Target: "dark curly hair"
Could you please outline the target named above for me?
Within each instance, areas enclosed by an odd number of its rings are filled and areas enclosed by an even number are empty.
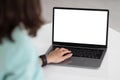
[[[29,33],[29,35],[34,36],[36,36],[36,31],[37,33],[38,27],[39,29],[44,22],[42,19],[41,14],[42,9],[41,11],[41,9],[40,0],[0,0],[0,43],[2,43],[2,39],[6,37],[7,38],[11,41],[15,41],[14,40],[11,35],[12,35],[13,30],[21,23],[23,23],[25,28]]]

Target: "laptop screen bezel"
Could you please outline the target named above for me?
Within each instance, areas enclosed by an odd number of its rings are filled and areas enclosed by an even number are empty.
[[[72,8],[58,7],[54,7],[53,9],[53,13],[52,26],[53,27],[52,30],[52,44],[64,45],[69,46],[74,46],[78,47],[76,46],[80,47],[78,46],[85,47],[90,47],[99,48],[99,47],[103,48],[103,47],[107,48],[108,44],[108,33],[109,19],[109,10],[107,9],[97,9],[83,8]],[[93,44],[89,44],[75,43],[62,42],[58,42],[54,41],[54,17],[55,9],[62,9],[75,10],[84,10],[97,11],[106,11],[107,13],[107,23],[106,27],[107,25],[106,29],[107,27],[106,32],[106,45],[101,45]]]

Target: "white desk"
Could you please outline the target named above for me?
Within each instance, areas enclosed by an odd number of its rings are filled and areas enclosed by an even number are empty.
[[[81,68],[71,67],[57,66],[53,65],[49,65],[43,68],[43,71],[45,76],[45,80],[120,80],[120,33],[119,33],[114,30],[110,28],[109,31],[109,36],[108,49],[101,66],[99,69],[89,69]],[[42,29],[38,31],[38,33],[37,37],[32,39],[35,44],[35,45],[38,50],[39,55],[44,54],[51,44],[52,28],[52,24],[50,23],[51,24],[44,25]]]

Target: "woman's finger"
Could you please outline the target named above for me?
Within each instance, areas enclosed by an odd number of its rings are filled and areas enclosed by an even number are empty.
[[[60,51],[64,51],[69,49],[61,48],[60,47]]]
[[[71,57],[72,55],[72,53],[68,54],[67,54],[64,56],[62,58],[63,61]]]
[[[71,53],[71,51],[67,50],[64,51],[63,52],[62,50],[61,55],[65,55],[67,53]]]
[[[56,48],[55,51],[59,50],[59,48]]]

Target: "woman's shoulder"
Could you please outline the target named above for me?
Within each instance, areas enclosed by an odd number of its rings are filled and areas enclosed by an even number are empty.
[[[6,45],[6,49],[8,46],[10,49],[10,45],[12,48],[12,46],[16,46],[21,45],[25,43],[28,43],[30,39],[28,35],[27,36],[27,32],[26,34],[25,31],[21,28],[19,27],[20,26],[16,27],[12,33],[12,37],[13,41],[8,40],[7,38],[3,38],[2,44],[0,44],[0,49],[5,47]]]
[[[0,43],[0,66],[1,64],[0,69],[0,78],[3,74],[3,76],[7,73],[13,73],[16,75],[11,77],[15,78],[13,77],[20,76],[21,76],[20,79],[20,80],[24,80],[22,79],[25,78],[28,80],[34,78],[32,77],[36,77],[36,80],[41,79],[42,79],[42,72],[41,72],[39,63],[38,56],[37,57],[36,51],[34,46],[31,42],[30,37],[26,34],[28,33],[23,32],[25,31],[19,28],[16,28],[13,33],[12,35],[14,40],[16,41],[12,42],[11,42],[6,39],[4,39],[4,41],[2,45]],[[11,79],[13,80],[15,79]],[[38,75],[35,75],[36,74]],[[32,76],[29,76],[30,75]]]
[[[24,51],[27,47],[28,49],[30,44],[31,45],[30,39],[28,35],[26,34],[28,33],[24,33],[26,32],[19,27],[16,27],[13,32],[12,35],[12,37],[14,41],[13,42],[5,38],[3,40],[2,44],[0,44],[0,56],[3,57],[5,56],[6,58],[6,55],[10,55],[9,56],[14,54],[18,54],[22,51]]]
[[[14,42],[9,41],[9,40],[4,38],[3,41],[2,45],[1,43],[0,46],[0,65],[3,64],[3,67],[6,68],[4,66],[8,65],[9,63],[14,64],[16,60],[17,61],[25,62],[22,60],[28,59],[29,59],[31,55],[29,55],[31,51],[32,53],[34,49],[34,47],[30,45],[32,45],[32,44],[29,37],[25,31],[18,27],[16,28],[15,28],[12,34],[12,39],[13,37]],[[10,65],[9,66],[7,69],[9,69]],[[3,69],[3,68],[0,67],[0,69]],[[24,56],[26,56],[25,59],[24,58]],[[28,61],[30,60],[25,60]]]

